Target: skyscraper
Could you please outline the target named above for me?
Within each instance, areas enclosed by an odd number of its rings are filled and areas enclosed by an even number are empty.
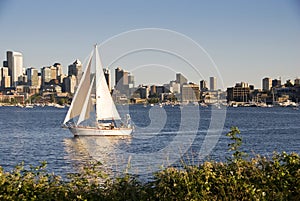
[[[135,83],[134,79],[134,75],[133,75],[129,73],[128,76],[128,80],[129,88],[134,88]]]
[[[263,79],[262,82],[262,90],[265,91],[269,91],[271,89],[272,85],[272,79],[267,77]]]
[[[190,101],[190,102],[199,101],[199,85],[192,83],[188,83],[190,84],[185,84],[183,85],[181,91],[182,89],[181,94],[181,99],[183,102]]]
[[[32,67],[31,68],[27,68],[26,71],[27,79],[29,87],[30,86],[39,86],[39,83],[38,70]]]
[[[187,78],[180,73],[177,73],[176,76],[176,83],[179,83],[182,87],[183,84],[187,84],[188,81]]]
[[[56,76],[57,78],[63,74],[62,67],[63,66],[59,63],[56,63],[52,66],[56,67]]]
[[[74,75],[76,77],[77,83],[78,85],[79,83],[79,82],[82,76],[82,62],[81,64],[80,60],[76,59],[73,63],[74,64],[69,65],[68,68],[68,74],[69,76]]]
[[[217,81],[216,77],[210,77],[210,91],[216,91],[217,89]]]
[[[125,71],[119,67],[115,69],[115,84],[116,86],[121,85],[128,85],[128,73],[129,72]]]
[[[0,67],[1,74],[0,72],[1,76],[1,81],[0,86],[1,84],[1,89],[3,89],[11,86],[11,76],[9,76],[9,71],[7,67],[2,67],[1,69]]]
[[[41,69],[42,85],[43,86],[44,86],[50,82],[52,78],[51,75],[51,68],[49,67],[44,67]]]
[[[7,52],[7,65],[9,70],[9,74],[11,77],[11,85],[13,86],[17,86],[18,81],[18,77],[23,74],[23,58],[22,54],[18,52],[8,51]]]
[[[201,80],[200,83],[200,91],[203,92],[208,90],[207,83],[207,81],[203,80]]]
[[[272,81],[272,87],[280,87],[281,85],[281,80],[279,79],[275,79],[273,80]]]

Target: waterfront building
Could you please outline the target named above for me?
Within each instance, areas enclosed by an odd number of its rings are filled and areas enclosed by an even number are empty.
[[[169,89],[170,92],[176,94],[180,94],[180,84],[175,81],[170,81],[170,82],[167,87],[167,84],[165,87]]]
[[[184,102],[192,102],[199,101],[200,96],[199,91],[200,93],[199,88],[200,90],[199,85],[192,83],[188,83],[190,84],[183,84],[182,88],[181,89],[181,101]]]
[[[44,86],[50,82],[52,77],[51,76],[51,71],[50,67],[43,67],[41,70],[42,86]]]
[[[128,83],[130,90],[132,87],[133,89],[135,85],[134,74],[133,76],[130,72],[128,75]]]
[[[279,79],[275,79],[273,80],[272,81],[272,87],[280,87],[281,85],[281,80]]]
[[[51,76],[50,80],[56,80],[57,78],[57,68],[55,66],[51,66],[49,67],[50,69],[50,76]]]
[[[236,83],[235,87],[233,87],[227,88],[227,102],[233,101],[238,102],[249,102],[250,96],[250,88],[248,84],[249,83],[242,82],[240,83]]]
[[[11,86],[11,76],[9,76],[9,71],[8,67],[3,67],[1,68],[0,69],[1,79],[0,86],[1,86],[0,88],[2,89],[7,88]]]
[[[117,86],[120,85],[118,86],[128,85],[128,72],[124,70],[119,67],[115,69],[115,86]]]
[[[119,67],[115,69],[115,88],[120,94],[124,94],[129,95],[129,80],[128,78],[129,72],[128,72],[124,70]]]
[[[77,88],[75,88],[77,84],[77,79],[75,75],[71,75],[67,77],[66,77],[63,79],[62,92],[65,92],[73,94],[75,93],[75,89]]]
[[[202,80],[200,82],[200,91],[203,92],[208,91],[207,82],[208,81]]]
[[[62,75],[58,76],[57,81],[58,79],[58,82],[62,84],[63,83],[63,79],[68,76],[65,74],[60,74]]]
[[[179,83],[181,87],[183,84],[187,84],[188,81],[187,78],[180,73],[177,73],[176,76],[176,83]]]
[[[210,77],[210,91],[216,91],[217,89],[217,81],[216,77]]]
[[[147,99],[148,98],[150,94],[150,90],[149,86],[141,85],[139,86],[138,86],[135,92],[135,94],[139,94],[139,98],[143,99]]]
[[[63,74],[63,69],[61,68],[63,68],[61,64],[60,63],[56,63],[53,65],[56,69],[56,78]]]
[[[272,85],[272,79],[267,77],[265,78],[263,78],[262,83],[262,90],[265,91],[269,91],[271,89]]]
[[[38,94],[39,92],[39,86],[25,86],[24,88],[24,92],[29,94],[30,95]]]
[[[68,76],[70,76],[74,75],[76,78],[77,83],[79,84],[79,82],[82,76],[83,71],[82,70],[82,64],[80,60],[76,59],[73,63],[74,64],[69,65],[68,68]]]
[[[18,52],[11,51],[7,51],[7,66],[9,70],[9,74],[11,77],[11,85],[15,87],[18,83],[18,77],[23,74],[23,58],[22,53]]]
[[[18,78],[18,85],[26,85],[27,83],[27,77],[24,73],[22,76],[21,74]]]
[[[155,97],[153,96],[157,96],[156,87],[157,86],[154,85],[150,86],[150,96]]]
[[[29,86],[39,86],[39,81],[38,70],[36,68],[30,67],[32,68],[27,68],[26,71],[27,78],[27,82]]]

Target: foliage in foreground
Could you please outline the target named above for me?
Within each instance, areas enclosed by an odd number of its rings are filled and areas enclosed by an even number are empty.
[[[28,170],[25,170],[23,164],[16,166],[12,172],[5,172],[0,167],[0,200],[300,200],[300,158],[298,154],[294,153],[289,154],[285,153],[274,153],[272,157],[268,158],[259,155],[251,159],[244,153],[239,150],[242,140],[238,135],[240,131],[234,126],[227,135],[233,141],[229,146],[229,150],[233,152],[232,157],[227,159],[226,163],[211,161],[205,162],[199,166],[187,166],[182,169],[178,169],[171,167],[159,172],[155,173],[153,181],[146,183],[140,183],[136,178],[126,174],[119,178],[112,179],[107,177],[103,172],[98,169],[99,164],[89,164],[81,174],[71,174],[69,180],[63,181],[59,176],[48,173],[45,169],[46,165],[43,161],[39,167],[32,167]]]

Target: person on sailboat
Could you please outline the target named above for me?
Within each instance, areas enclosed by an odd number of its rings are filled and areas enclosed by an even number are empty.
[[[113,121],[112,120],[110,127],[110,129],[114,129],[115,126]]]

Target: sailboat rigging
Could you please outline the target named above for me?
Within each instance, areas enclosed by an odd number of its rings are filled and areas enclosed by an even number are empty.
[[[98,52],[96,44],[94,50],[90,56],[88,60],[87,65],[74,96],[73,100],[64,120],[63,125],[68,128],[75,136],[121,136],[130,135],[132,132],[132,126],[127,122],[117,126],[115,122],[121,120],[120,116],[117,110],[110,93],[106,80],[104,76],[103,69],[100,58]],[[91,118],[91,114],[95,109],[95,120],[94,125],[90,126],[83,126],[82,123]],[[91,73],[93,55],[95,60],[95,74]],[[96,89],[94,94],[95,100],[93,100],[92,95],[93,88],[94,84]],[[127,116],[129,120],[129,115],[127,115]]]

